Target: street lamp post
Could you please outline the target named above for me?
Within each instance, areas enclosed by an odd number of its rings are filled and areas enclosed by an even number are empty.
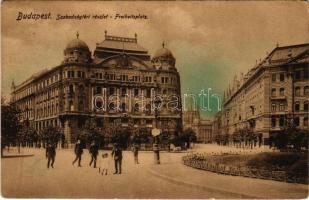
[[[152,130],[152,134],[154,137],[153,151],[154,151],[155,162],[156,164],[160,164],[160,155],[159,140],[158,135],[159,137],[160,131],[158,128],[158,107],[161,102],[160,100],[156,100],[154,101],[155,107],[155,118],[156,122],[155,123],[156,125],[155,129]]]

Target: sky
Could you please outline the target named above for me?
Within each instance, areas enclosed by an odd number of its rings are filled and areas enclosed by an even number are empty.
[[[88,1],[84,2],[70,1],[57,1],[53,2],[45,1],[26,1],[20,2],[6,1],[2,3],[1,42],[1,95],[9,99],[11,83],[13,79],[17,85],[35,73],[46,68],[51,68],[60,64],[63,59],[63,51],[67,43],[76,37],[76,32],[79,31],[79,38],[86,42],[93,53],[96,43],[104,41],[104,31],[107,30],[108,35],[131,37],[136,33],[140,45],[149,50],[152,56],[158,48],[159,50],[164,40],[166,48],[170,49],[176,59],[176,67],[180,74],[182,94],[198,94],[201,90],[211,88],[212,94],[223,95],[224,90],[235,75],[246,72],[255,65],[256,60],[262,59],[275,48],[277,43],[281,46],[305,43],[309,43],[309,27],[308,4],[304,1],[275,1],[271,2],[259,1],[234,1],[230,2],[224,1],[200,1],[188,2],[182,1],[160,2],[151,1],[113,2]],[[56,20],[57,15],[86,14],[107,14],[112,15],[121,14],[147,15],[147,19],[140,19],[136,20],[128,19],[117,20],[113,19],[97,20],[92,19],[86,20]],[[16,20],[19,12],[28,13],[51,13],[52,19],[48,20]],[[205,116],[212,117],[217,110],[212,101],[213,110],[201,113]]]

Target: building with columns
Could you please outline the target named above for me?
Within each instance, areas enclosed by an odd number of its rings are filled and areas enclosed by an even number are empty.
[[[63,129],[67,143],[74,143],[78,135],[87,124],[92,124],[103,131],[112,126],[126,127],[130,126],[152,128],[157,127],[171,134],[182,130],[182,117],[180,83],[180,77],[175,65],[176,60],[171,51],[167,49],[164,45],[151,57],[146,49],[138,44],[137,36],[130,38],[108,35],[105,30],[105,39],[97,44],[93,54],[86,43],[80,39],[78,32],[76,38],[69,42],[63,51],[64,55],[63,60],[59,65],[32,75],[30,78],[18,85],[12,84],[11,102],[16,104],[21,111],[20,120],[27,123],[36,130],[40,131],[50,125]]]
[[[243,128],[250,128],[253,132],[262,134],[264,139],[264,143],[268,144],[269,137],[275,134],[280,134],[288,123],[292,122],[300,129],[308,130],[309,98],[308,72],[309,60],[309,44],[301,44],[297,45],[285,46],[280,47],[278,46],[262,60],[246,73],[234,78],[232,82],[225,91],[222,111],[215,116],[213,127],[214,135],[232,134]]]

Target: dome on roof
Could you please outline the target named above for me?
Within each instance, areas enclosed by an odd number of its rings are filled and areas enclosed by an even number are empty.
[[[77,31],[76,37],[77,35],[77,38],[70,41],[66,47],[64,51],[64,59],[63,63],[87,63],[91,62],[91,53],[87,44],[83,41],[79,39],[79,35]]]
[[[156,51],[156,53],[155,53],[153,58],[156,59],[154,58],[166,57],[175,59],[171,51],[163,46],[164,47]]]
[[[89,52],[89,48],[87,44],[83,41],[77,38],[72,40],[71,40],[66,47],[66,49],[81,49],[88,50]]]

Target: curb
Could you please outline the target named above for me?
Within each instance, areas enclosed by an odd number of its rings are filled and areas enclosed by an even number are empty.
[[[246,199],[255,199],[264,198],[266,197],[261,197],[244,194],[228,191],[212,187],[201,185],[196,184],[183,181],[181,181],[181,180],[166,176],[166,175],[159,174],[159,173],[152,169],[148,169],[148,172],[155,176],[168,181],[172,183],[181,184],[179,185],[188,186],[194,188],[198,188],[203,190],[207,190],[213,192],[218,192],[227,196],[226,198],[230,198],[228,196],[230,195],[237,196],[241,196],[237,198]],[[212,198],[211,196],[210,198]]]
[[[12,158],[25,157],[31,157],[35,155],[33,154],[28,154],[24,155],[4,155],[0,158]]]

